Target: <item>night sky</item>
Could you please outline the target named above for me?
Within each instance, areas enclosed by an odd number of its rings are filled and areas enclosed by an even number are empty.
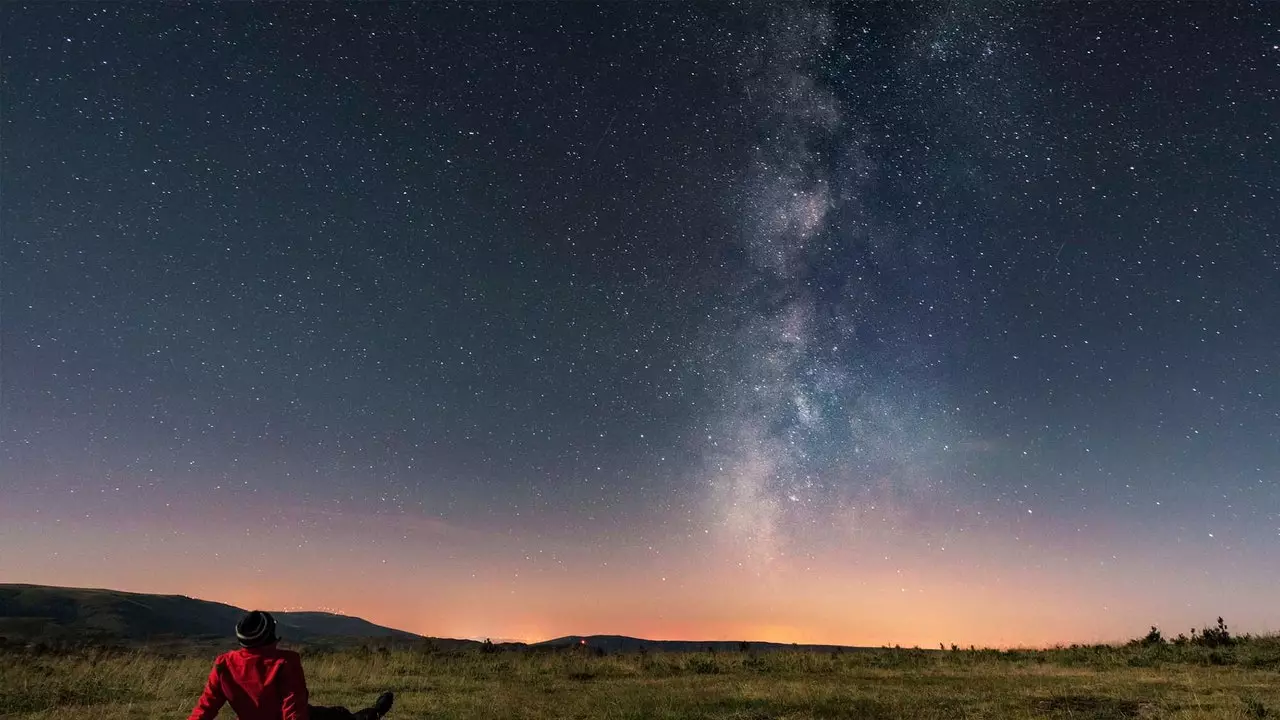
[[[1265,3],[658,4],[143,4],[64,2],[3,5],[0,159],[0,580],[184,594],[269,609],[333,609],[430,635],[540,640],[570,633],[792,642],[1027,645],[1129,639],[1156,623],[1172,634],[1225,617],[1235,631],[1280,631],[1280,5]]]

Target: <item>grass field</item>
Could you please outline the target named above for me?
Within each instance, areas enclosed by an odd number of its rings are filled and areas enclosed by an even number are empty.
[[[1039,652],[878,650],[820,653],[629,654],[598,657],[588,652],[445,652],[360,650],[304,654],[313,703],[364,707],[386,688],[396,691],[399,699],[388,720],[419,718],[523,718],[532,719],[617,718],[718,718],[748,720],[796,718],[1180,718],[1184,719],[1280,717],[1280,640],[1272,638],[1221,649],[1173,646],[1063,649]],[[167,657],[142,651],[50,654],[0,653],[0,718],[185,718],[199,693],[212,657]]]

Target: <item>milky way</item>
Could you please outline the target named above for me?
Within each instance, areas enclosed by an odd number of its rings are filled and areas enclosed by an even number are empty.
[[[722,522],[729,542],[754,562],[767,564],[799,549],[811,534],[861,530],[870,518],[904,520],[900,515],[919,505],[935,507],[946,494],[937,465],[949,443],[929,376],[915,368],[932,350],[924,338],[912,338],[910,324],[920,316],[917,309],[896,322],[878,308],[884,303],[910,303],[914,298],[885,298],[881,275],[894,272],[889,245],[905,243],[869,221],[864,201],[880,170],[869,155],[869,138],[857,106],[844,107],[828,84],[832,20],[829,12],[806,8],[781,9],[770,23],[770,41],[742,62],[743,82],[760,125],[742,198],[742,240],[749,262],[742,275],[738,321],[726,338],[732,359],[723,417],[714,425],[710,511]],[[828,271],[834,255],[857,258],[837,275]]]

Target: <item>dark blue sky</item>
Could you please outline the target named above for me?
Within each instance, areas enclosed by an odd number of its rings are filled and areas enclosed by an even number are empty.
[[[111,496],[121,515],[80,528],[80,555],[34,553],[2,574],[31,575],[37,566],[72,584],[123,525],[173,514],[177,526],[210,510],[290,529],[292,510],[427,520],[509,536],[525,550],[560,532],[597,560],[663,539],[672,553],[715,567],[856,576],[831,553],[895,546],[910,567],[929,567],[940,539],[980,533],[982,551],[957,561],[981,587],[997,582],[984,566],[1051,568],[1050,558],[1080,560],[1073,538],[1098,532],[1138,569],[1177,559],[1142,555],[1156,541],[1280,589],[1280,575],[1263,561],[1280,549],[1280,153],[1274,128],[1280,109],[1280,12],[1268,3],[733,6],[682,4],[7,4],[3,9],[0,502],[25,519],[24,543]],[[1258,604],[1231,588],[1214,601],[1264,623]],[[481,544],[456,556],[481,565],[500,544]],[[313,531],[347,548],[362,537]],[[405,535],[394,553],[425,553]]]

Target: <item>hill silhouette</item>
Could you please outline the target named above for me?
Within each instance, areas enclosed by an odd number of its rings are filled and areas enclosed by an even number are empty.
[[[849,646],[712,640],[708,641],[674,640],[653,640],[617,635],[591,635],[587,636],[567,636],[532,644],[532,648],[559,649],[568,649],[579,646],[608,653],[630,653],[644,651],[683,653],[694,652],[737,652],[745,650],[756,652],[783,650],[797,650],[827,652],[853,651],[868,649]]]
[[[0,583],[0,644],[32,641],[69,644],[168,644],[225,645],[233,640],[233,627],[246,610],[236,606],[179,595],[144,594],[114,590]],[[320,612],[274,612],[282,638],[288,642],[316,646],[336,646],[356,644],[421,644],[441,651],[483,647],[477,640],[426,637],[409,632],[381,626],[357,617]],[[652,640],[620,635],[572,635],[530,644],[502,640],[491,648],[498,650],[572,651],[579,648],[608,653],[661,652],[764,652],[776,650],[842,651],[864,649],[845,646],[728,641]]]
[[[0,584],[0,636],[10,641],[28,641],[32,640],[127,643],[175,640],[224,642],[233,636],[234,625],[246,610],[231,605],[178,595],[145,594],[103,589],[71,588],[24,584]],[[421,640],[419,635],[378,625],[359,618],[320,612],[274,612],[281,637],[297,642],[350,639]]]

